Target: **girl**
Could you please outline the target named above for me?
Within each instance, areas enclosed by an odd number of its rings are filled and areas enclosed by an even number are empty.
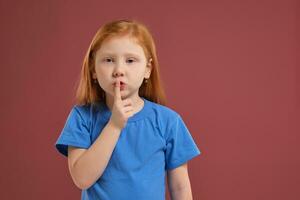
[[[192,199],[192,195],[186,162],[200,154],[200,152],[184,122],[179,114],[165,105],[166,101],[159,74],[159,66],[152,36],[146,26],[135,20],[117,20],[106,24],[100,28],[94,37],[85,56],[81,73],[81,77],[76,95],[77,103],[70,111],[64,127],[55,145],[58,151],[68,158],[68,165],[71,176],[76,186],[82,190],[82,200],[165,200],[165,175],[167,171],[167,180],[171,198],[183,200]]]

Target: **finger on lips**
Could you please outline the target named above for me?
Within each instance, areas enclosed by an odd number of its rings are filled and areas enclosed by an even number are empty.
[[[116,98],[121,99],[120,90],[120,81],[118,80],[117,79],[114,90],[115,94],[114,92]]]

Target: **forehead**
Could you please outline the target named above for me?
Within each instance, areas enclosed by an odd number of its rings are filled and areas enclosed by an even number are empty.
[[[113,55],[125,55],[129,54],[140,56],[144,56],[144,51],[142,47],[138,44],[134,38],[127,36],[124,36],[120,37],[113,37],[108,39],[104,41],[99,49],[98,48],[97,54],[100,55],[108,55],[106,54]]]

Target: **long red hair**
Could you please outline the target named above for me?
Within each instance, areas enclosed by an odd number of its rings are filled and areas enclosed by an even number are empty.
[[[76,93],[76,104],[80,105],[84,105],[99,102],[105,102],[105,91],[100,87],[98,83],[93,83],[92,74],[95,69],[95,55],[96,51],[100,48],[104,40],[108,39],[112,37],[117,36],[128,35],[134,38],[143,49],[147,60],[151,59],[152,69],[150,77],[147,83],[143,82],[139,90],[139,96],[143,97],[153,102],[158,103],[162,105],[166,105],[166,96],[160,79],[158,59],[157,60],[156,50],[153,38],[150,32],[146,26],[142,23],[135,20],[124,20],[116,20],[105,24],[98,30],[93,38],[85,56],[83,62],[80,77],[77,88]]]

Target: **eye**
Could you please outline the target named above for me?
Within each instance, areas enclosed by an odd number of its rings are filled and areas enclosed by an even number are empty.
[[[127,61],[128,63],[132,63],[136,61],[134,58],[131,58],[127,59]]]
[[[103,61],[106,62],[110,62],[114,59],[108,58],[104,58]]]

